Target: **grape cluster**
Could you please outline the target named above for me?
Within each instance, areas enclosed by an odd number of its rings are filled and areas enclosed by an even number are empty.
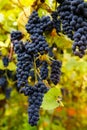
[[[42,65],[40,69],[40,75],[42,80],[46,79],[48,76],[48,65],[46,61],[43,61]]]
[[[52,26],[53,22],[51,21],[49,16],[44,16],[40,19],[37,12],[35,11],[34,10],[30,17],[28,23],[26,24],[26,28],[27,32],[31,34],[35,34],[38,33],[39,35],[43,34],[44,31],[51,31],[52,30]]]
[[[34,59],[40,55],[38,54],[42,55],[48,52],[49,48],[44,36],[43,35],[43,30],[44,32],[47,28],[46,27],[51,24],[49,17],[42,17],[42,19],[40,19],[37,12],[35,11],[33,11],[33,12],[29,18],[27,25],[26,23],[26,28],[27,32],[31,34],[30,39],[31,37],[31,42],[26,41],[24,45],[23,42],[18,40],[14,40],[13,43],[14,49],[17,55],[17,62],[18,60],[17,67],[17,78],[18,86],[17,84],[18,89],[19,89],[24,86],[25,86],[25,85],[28,81],[28,76],[30,76],[30,72],[31,68],[33,68],[34,63]],[[42,23],[43,20],[43,25]]]
[[[84,53],[85,55],[85,51],[87,48],[87,16],[85,16],[86,12],[87,12],[86,7],[87,9],[87,3],[82,0],[75,0],[77,1],[73,0],[71,3],[71,8],[72,6],[71,10],[73,13],[74,17],[72,19],[71,26],[73,26],[73,28],[74,32],[75,32],[73,36],[74,42],[72,49],[73,49],[74,54],[80,56],[78,57],[83,57]]]
[[[68,36],[69,38],[73,39],[73,35],[72,26],[70,26],[70,22],[71,22],[73,16],[71,12],[71,2],[69,0],[66,0],[62,1],[63,2],[59,5],[61,6],[58,6],[57,10],[58,14],[60,17],[62,24],[62,32]]]
[[[20,92],[26,94],[24,95],[29,96],[28,103],[29,101],[28,115],[29,113],[29,124],[31,124],[31,126],[37,125],[37,121],[39,120],[39,113],[40,107],[42,103],[44,95],[48,90],[48,89],[45,85],[40,79],[38,82],[38,83],[33,86],[33,87],[28,85],[27,83],[25,87],[20,89]]]
[[[11,34],[11,41],[18,40],[20,40],[23,36],[23,34],[19,31],[12,31]]]
[[[8,78],[4,75],[5,73],[5,71],[1,70],[0,69],[1,74],[0,72],[0,92],[4,94],[7,100],[8,98],[9,100],[10,96],[12,89],[12,88],[7,86],[9,85],[7,79]]]
[[[83,57],[84,53],[85,55],[85,51],[87,48],[87,3],[82,0],[66,0],[62,1],[56,1],[60,3],[61,4],[57,7],[57,11],[59,16],[61,20],[62,26],[62,32],[65,34],[74,41],[72,48],[73,51],[75,55],[80,56],[78,57]]]
[[[34,55],[34,57],[40,56],[39,55],[39,54],[43,55],[43,54],[48,52],[49,48],[47,43],[45,39],[42,35],[36,34],[35,33],[32,37],[31,35],[32,43],[31,42],[27,42],[25,43],[25,47],[27,51],[28,54]]]
[[[56,30],[57,33],[61,32],[61,21],[58,17],[58,12],[57,11],[53,11],[51,15],[52,16],[53,26]]]
[[[71,1],[71,11],[73,11],[73,13],[80,16],[85,17],[87,18],[86,14],[87,8],[87,3],[85,2],[83,1],[85,0],[75,0]]]
[[[40,107],[42,103],[44,95],[48,90],[47,86],[44,84],[44,80],[48,80],[48,72],[49,74],[48,65],[49,65],[46,59],[40,58],[48,55],[49,55],[50,50],[48,44],[44,35],[44,33],[46,33],[52,30],[53,26],[53,22],[51,21],[49,16],[44,16],[40,18],[39,17],[37,12],[35,11],[33,11],[29,18],[29,19],[25,27],[27,31],[30,35],[30,39],[24,42],[20,39],[19,41],[19,36],[17,40],[16,37],[17,39],[16,35],[14,36],[11,35],[12,38],[10,39],[15,39],[12,41],[14,48],[14,50],[17,55],[17,69],[16,73],[17,77],[17,89],[18,89],[20,93],[24,93],[24,95],[29,97],[29,101],[28,99],[29,105],[28,112],[29,118],[29,122],[31,125],[32,126],[37,125],[37,123],[39,119],[39,113]],[[36,84],[33,87],[32,84],[31,86],[32,82]],[[28,79],[30,78],[31,80]],[[21,36],[21,33],[20,34]],[[58,77],[58,74],[57,75]]]
[[[33,67],[33,59],[32,55],[31,55],[27,53],[24,45],[22,41],[18,41],[16,39],[13,43],[15,52],[17,53],[17,62],[18,60],[17,67],[17,88],[19,91],[20,87],[25,86],[25,85],[27,82],[27,81],[29,74],[30,69]]]
[[[54,60],[53,62],[52,60],[51,69],[51,73],[50,78],[51,80],[55,85],[59,82],[60,78],[61,71],[60,70],[61,66],[61,62],[56,60]]]
[[[43,32],[45,31],[49,31],[51,29],[52,25],[52,21],[51,21],[49,16],[44,16],[40,19],[37,12],[35,11],[34,10],[30,17],[27,24],[26,23],[26,28],[27,32],[31,34],[30,38],[31,38],[32,41],[29,45],[28,41],[26,44],[26,48],[29,54],[30,53],[34,54],[35,57],[35,54],[37,58],[38,54],[39,52],[42,56],[43,54],[48,52],[49,48],[44,36],[43,37]]]
[[[29,101],[29,106],[28,110],[29,118],[29,122],[31,125],[32,126],[37,125],[37,121],[39,120],[39,110],[43,100],[44,94],[48,91],[47,87],[42,83],[44,82],[38,81],[38,83],[33,87],[34,91],[33,92],[31,96],[30,94]]]

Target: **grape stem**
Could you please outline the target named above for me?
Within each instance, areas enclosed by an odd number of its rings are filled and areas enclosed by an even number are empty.
[[[11,42],[11,45],[9,55],[9,60],[11,60],[13,55],[13,44]]]

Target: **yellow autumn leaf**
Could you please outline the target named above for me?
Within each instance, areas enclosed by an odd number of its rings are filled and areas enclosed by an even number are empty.
[[[10,43],[10,39],[9,36],[5,42],[0,41],[0,47],[5,47],[6,49],[9,45]]]
[[[24,5],[24,7],[32,5],[35,0],[11,0],[11,2],[16,3],[14,4],[19,5],[23,7]]]
[[[0,51],[4,57],[5,56],[8,55],[8,49],[6,47],[2,47],[1,46]]]
[[[35,0],[20,0],[21,4],[25,6],[29,6],[32,5]]]
[[[4,42],[0,41],[0,47],[7,47],[7,46]]]
[[[18,25],[18,29],[24,34],[26,34],[25,26],[31,13],[33,10],[33,9],[30,5],[29,7],[24,9],[25,10],[20,13],[17,21]]]
[[[12,70],[10,71],[15,71],[16,70],[16,66],[14,62],[9,62],[9,66],[8,64],[7,69]]]
[[[3,64],[3,62],[4,61],[0,60],[0,69],[4,70],[5,68]]]
[[[5,99],[5,95],[4,94],[0,94],[0,100],[1,100]]]

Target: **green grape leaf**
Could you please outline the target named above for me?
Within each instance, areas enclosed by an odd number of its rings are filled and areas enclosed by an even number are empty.
[[[15,71],[16,69],[16,64],[13,62],[9,62],[9,64],[7,68],[8,70]]]
[[[0,50],[1,54],[4,56],[8,55],[8,49],[4,47],[1,47]]]
[[[54,42],[56,43],[57,47],[59,47],[65,49],[71,48],[72,42],[68,37],[60,33],[60,36],[58,36],[54,37]]]
[[[77,64],[77,62],[74,58],[70,58],[72,59],[68,60],[65,66],[65,68],[69,71],[74,69],[72,68],[75,68]]]
[[[0,94],[0,100],[1,100],[5,99],[5,95],[4,94]]]
[[[82,60],[81,59],[78,63],[78,64],[75,69],[80,72],[83,73],[87,73],[87,68],[86,70],[87,66],[87,62]],[[79,64],[79,68],[78,66]]]
[[[0,69],[2,70],[6,69],[5,68],[3,64],[3,62],[0,58]]]
[[[47,92],[49,93],[45,94],[43,101],[42,106],[41,106],[43,109],[50,110],[54,109],[60,105],[57,101],[58,96],[62,96],[61,95],[60,89],[55,87],[56,88],[52,88]]]
[[[65,130],[65,129],[59,121],[58,124],[59,125],[53,124],[52,123],[52,128],[56,130],[58,129],[59,130]]]

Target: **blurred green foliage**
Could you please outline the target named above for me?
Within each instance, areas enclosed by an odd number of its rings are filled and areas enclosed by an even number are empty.
[[[62,61],[62,74],[60,83],[57,85],[55,91],[57,90],[56,89],[60,89],[62,90],[64,107],[57,107],[56,102],[51,103],[53,109],[51,110],[42,110],[41,108],[41,118],[37,127],[32,127],[28,124],[27,107],[28,106],[27,102],[27,98],[23,95],[18,93],[15,88],[13,90],[11,94],[11,96],[9,100],[6,99],[4,94],[0,93],[0,118],[1,116],[0,125],[0,130],[78,130],[86,130],[87,128],[87,56],[83,56],[85,57],[83,59],[73,56],[71,48],[72,46],[72,41],[65,36],[61,34],[57,36],[54,31],[51,35],[50,39],[50,35],[46,35],[47,40],[50,46],[54,44],[57,46],[54,49],[55,56]],[[10,45],[11,45],[10,38],[10,32],[13,30],[18,29],[24,33],[26,33],[24,29],[24,26],[27,20],[26,16],[24,15],[30,13],[30,6],[33,2],[34,0],[33,1],[29,0],[0,0],[0,50],[3,55],[9,55]],[[2,56],[0,56],[0,69],[7,71],[8,69],[14,71],[16,70],[16,58],[15,54],[13,54],[13,58],[8,66],[9,67],[4,67],[2,61]],[[47,5],[49,5],[53,10],[55,4],[53,4],[53,1],[47,0],[46,1]],[[38,11],[40,15],[44,14],[48,11],[44,11],[41,7]],[[52,96],[47,98],[49,103],[49,98],[53,98],[53,102],[55,100],[54,98],[56,94],[55,93],[54,91]],[[50,106],[46,101],[47,105],[44,106],[46,107],[50,107]],[[8,81],[12,86],[13,87],[12,81]],[[22,18],[23,16],[24,20],[23,22]],[[54,107],[56,106],[57,108]]]

